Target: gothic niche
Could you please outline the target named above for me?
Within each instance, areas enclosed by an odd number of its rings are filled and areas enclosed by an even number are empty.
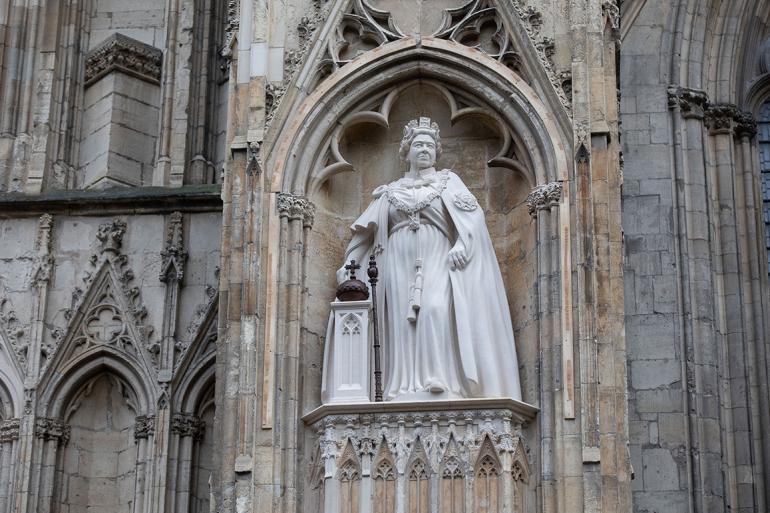
[[[334,297],[337,284],[334,274],[343,261],[345,249],[350,238],[350,225],[371,202],[373,189],[403,176],[404,166],[398,157],[404,126],[419,115],[429,117],[441,127],[442,154],[435,168],[450,168],[460,176],[485,212],[486,222],[500,267],[510,308],[518,356],[523,402],[537,403],[536,365],[538,348],[537,343],[535,288],[537,272],[535,253],[535,227],[526,200],[535,183],[529,153],[513,127],[506,126],[492,110],[475,99],[451,88],[427,79],[404,84],[372,96],[358,111],[343,115],[327,146],[321,146],[308,186],[306,197],[316,205],[313,228],[309,232],[305,281],[306,291],[302,320],[303,340],[304,410],[308,411],[320,404],[320,374],[330,302]],[[460,506],[474,493],[486,511],[498,511],[496,482],[510,479],[510,466],[503,468],[495,456],[476,468],[476,452],[454,455],[443,446],[431,454],[430,467],[419,468],[423,460],[393,461],[406,454],[409,459],[412,451],[390,445],[375,444],[375,451],[356,464],[371,469],[371,490],[380,499],[372,506],[379,511],[389,511],[384,505],[392,504],[396,480],[406,480],[398,485],[414,490],[415,512],[425,503],[428,483],[441,476],[442,495]],[[341,439],[335,448],[338,464],[335,480],[346,475],[349,497],[358,491],[352,457],[341,457],[349,449]],[[306,469],[306,482],[317,492],[312,501],[324,502],[323,471]],[[324,455],[311,456],[318,444],[318,431],[306,431],[306,457],[318,462]],[[489,484],[484,490],[465,487],[477,473],[476,481]],[[376,437],[379,433],[373,429],[369,436]],[[398,424],[394,421],[389,428],[395,430]],[[412,419],[406,419],[408,429]]]
[[[57,473],[59,497],[56,501],[65,510],[71,513],[85,513],[93,511],[108,511],[120,513],[131,513],[137,500],[137,446],[141,438],[146,438],[148,434],[148,417],[137,417],[135,393],[122,380],[111,374],[100,374],[87,381],[73,397],[66,410],[61,428],[64,439],[57,440],[63,447],[63,458],[57,459],[59,467]],[[51,431],[51,426],[40,425],[38,431],[38,437],[48,438],[45,429]],[[52,425],[58,422],[47,418]]]

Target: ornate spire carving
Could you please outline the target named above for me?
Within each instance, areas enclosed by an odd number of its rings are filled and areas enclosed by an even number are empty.
[[[183,237],[183,218],[181,212],[176,211],[170,215],[168,224],[166,230],[165,248],[161,251],[161,269],[159,277],[160,281],[164,283],[174,281],[181,282],[184,271],[184,263],[188,255],[184,248]]]

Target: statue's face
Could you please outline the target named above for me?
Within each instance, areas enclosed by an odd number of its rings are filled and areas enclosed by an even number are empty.
[[[412,169],[425,169],[434,166],[436,161],[436,143],[432,136],[425,134],[419,134],[412,140],[407,159]]]

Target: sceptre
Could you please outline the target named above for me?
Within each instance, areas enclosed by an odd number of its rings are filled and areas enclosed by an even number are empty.
[[[380,354],[379,329],[377,311],[376,288],[376,284],[378,280],[378,270],[374,255],[371,254],[367,271],[371,287],[371,294],[373,309],[373,316],[372,316],[374,327],[373,333],[374,339],[373,347],[374,351],[374,367],[375,389],[375,402],[382,402],[383,398]]]

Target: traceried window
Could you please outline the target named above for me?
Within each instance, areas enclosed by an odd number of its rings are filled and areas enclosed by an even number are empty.
[[[770,273],[770,99],[763,104],[757,117],[758,125],[758,138],[762,186],[763,208],[763,216],[765,227],[765,244],[768,251],[768,270]]]

